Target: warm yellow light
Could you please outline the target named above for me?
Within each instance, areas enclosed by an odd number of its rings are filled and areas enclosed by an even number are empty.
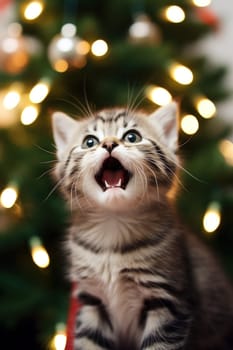
[[[30,241],[31,249],[31,253],[33,261],[38,267],[42,268],[46,268],[48,267],[50,263],[50,259],[48,254],[45,248],[42,244],[41,240],[37,237],[33,237]]]
[[[65,333],[60,333],[59,335],[59,333],[54,336],[54,345],[56,350],[64,350],[66,345],[67,337]]]
[[[107,43],[103,40],[99,39],[100,40],[96,40],[91,46],[91,50],[93,54],[94,55],[99,57],[100,56],[104,56],[108,51],[108,47]]]
[[[15,91],[9,91],[5,96],[3,100],[3,105],[5,109],[10,110],[14,109],[19,103],[20,101],[20,96],[19,92]]]
[[[206,232],[211,233],[215,231],[219,227],[221,220],[220,206],[219,205],[217,202],[212,202],[208,207],[204,215],[203,220],[203,226]]]
[[[36,265],[41,268],[47,268],[49,265],[50,260],[47,251],[43,248],[45,247],[39,246],[41,247],[37,247],[33,248],[31,253],[32,255],[33,260]]]
[[[192,0],[194,5],[200,7],[205,7],[210,5],[212,1],[213,0]]]
[[[203,118],[207,119],[211,118],[215,115],[216,111],[216,108],[213,102],[210,100],[206,98],[201,98],[197,100],[197,102],[196,107],[199,113]]]
[[[220,152],[221,152],[225,160],[228,165],[233,166],[233,143],[231,141],[227,140],[222,140],[219,145]]]
[[[34,106],[28,106],[24,108],[21,114],[21,123],[24,125],[29,125],[33,123],[37,118],[39,114],[39,111],[38,107]]]
[[[12,187],[6,187],[2,192],[0,198],[0,202],[3,207],[8,209],[12,207],[15,203],[17,199],[18,195],[16,188]]]
[[[69,66],[68,62],[67,61],[63,59],[61,59],[57,60],[55,63],[54,61],[53,67],[57,72],[62,73],[68,70]]]
[[[49,92],[49,83],[47,82],[41,82],[37,84],[31,89],[31,90],[29,94],[29,98],[32,103],[39,103],[43,101],[47,96]]]
[[[80,40],[77,44],[76,49],[79,54],[84,55],[88,54],[88,53],[90,50],[90,45],[87,41],[83,40]]]
[[[169,71],[172,78],[177,82],[183,85],[188,85],[192,83],[193,79],[193,74],[191,70],[187,67],[183,65],[179,64],[172,64]]]
[[[66,345],[67,340],[66,329],[65,325],[63,323],[59,323],[56,327],[56,332],[52,340],[52,349],[55,350],[64,350]]]
[[[24,12],[24,16],[26,20],[33,20],[39,17],[42,12],[44,7],[42,2],[40,1],[30,1],[25,8]]]
[[[172,98],[171,93],[170,95],[169,91],[164,88],[158,86],[152,87],[154,86],[150,86],[146,91],[147,96],[151,101],[160,106],[164,106],[171,102]]]
[[[174,5],[167,7],[165,11],[165,18],[169,21],[173,23],[180,23],[184,21],[185,17],[185,13],[183,9],[179,6]]]
[[[185,115],[181,120],[181,128],[185,134],[192,135],[194,134],[198,131],[199,127],[199,123],[197,118],[193,115],[187,114],[189,115]]]

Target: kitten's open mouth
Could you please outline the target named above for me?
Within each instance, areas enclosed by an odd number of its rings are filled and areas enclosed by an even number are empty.
[[[102,166],[99,172],[96,174],[95,178],[97,182],[102,189],[104,191],[105,191],[112,188],[120,188],[125,189],[128,183],[130,178],[130,174],[122,165],[117,159],[113,157],[109,157],[104,161]]]

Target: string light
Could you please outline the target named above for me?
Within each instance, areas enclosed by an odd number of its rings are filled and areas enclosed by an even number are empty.
[[[3,207],[8,209],[14,206],[15,203],[17,199],[18,195],[17,189],[14,187],[8,186],[10,187],[5,188],[2,192],[0,198],[0,202]]]
[[[175,63],[171,65],[169,69],[170,76],[177,82],[183,85],[188,85],[192,83],[193,79],[193,74],[191,70],[187,67],[183,65]]]
[[[156,86],[151,86],[146,89],[146,94],[149,99],[156,104],[160,106],[164,106],[168,104],[172,99],[172,97],[169,91],[162,87]]]
[[[213,233],[219,226],[221,222],[221,217],[220,206],[218,202],[212,202],[208,207],[204,215],[203,220],[203,224],[204,230],[208,233]]]
[[[91,50],[92,54],[98,57],[103,56],[108,52],[108,47],[107,43],[103,40],[99,39],[92,43],[91,48]]]
[[[38,267],[42,268],[46,268],[48,267],[50,263],[50,259],[48,254],[39,237],[33,237],[30,239],[31,253],[33,261]]]
[[[39,114],[39,110],[38,106],[33,106],[31,105],[24,108],[21,114],[21,123],[24,125],[29,125],[33,123],[37,118]]]
[[[196,107],[199,113],[203,118],[207,119],[211,118],[215,115],[216,111],[216,108],[213,102],[210,100],[204,97],[200,97],[202,98],[197,99],[196,103]]]
[[[212,1],[213,0],[192,0],[193,4],[198,7],[205,7],[210,5]]]
[[[231,141],[227,140],[222,140],[219,145],[219,147],[220,151],[223,156],[225,160],[228,165],[233,166],[233,143]]]
[[[41,14],[44,8],[44,4],[40,1],[36,1],[36,0],[28,3],[24,9],[24,10],[23,14],[25,19],[29,21],[33,20],[39,17]]]
[[[185,134],[192,135],[194,134],[198,131],[199,127],[199,123],[197,118],[193,115],[189,114],[184,116],[183,117],[181,120],[181,128]]]
[[[47,81],[42,81],[38,83],[31,89],[31,90],[29,94],[29,98],[32,103],[41,103],[47,96],[49,92],[50,86],[49,82]]]
[[[20,111],[21,105],[23,99],[24,91],[24,87],[23,85],[16,82],[9,87],[9,86],[5,88],[0,90],[0,108],[1,112],[0,117],[0,128],[8,128],[14,125],[18,124],[19,119],[19,115],[18,112]],[[7,95],[13,91],[17,93],[15,94],[11,95]]]
[[[65,325],[62,323],[58,323],[56,327],[56,332],[52,340],[52,349],[55,350],[64,350],[66,345],[67,340],[66,329]]]
[[[165,9],[164,14],[165,18],[170,22],[175,23],[180,23],[184,21],[185,19],[185,13],[183,9],[179,6],[173,5],[171,6],[169,6]]]
[[[20,100],[20,96],[19,92],[15,91],[9,91],[5,96],[3,100],[3,105],[5,109],[10,110],[14,109],[19,104]]]

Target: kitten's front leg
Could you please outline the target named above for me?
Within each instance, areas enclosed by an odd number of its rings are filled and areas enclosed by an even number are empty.
[[[171,300],[163,298],[153,298],[144,300],[144,305],[141,314],[140,323],[143,328],[143,333],[140,348],[140,350],[182,350],[186,349],[186,344],[191,324],[191,319],[190,314],[186,308],[179,307]]]
[[[113,328],[105,306],[102,303],[100,299],[85,292],[83,292],[79,294],[79,299],[82,304],[81,310],[77,316],[75,331],[74,350],[113,350],[115,349],[113,333]]]

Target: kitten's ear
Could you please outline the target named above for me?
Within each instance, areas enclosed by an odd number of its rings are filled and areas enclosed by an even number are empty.
[[[169,104],[158,109],[153,113],[149,116],[149,118],[155,126],[157,124],[162,128],[166,143],[171,150],[175,151],[177,147],[178,135],[178,103],[174,102],[169,103]]]
[[[59,160],[67,144],[70,137],[73,133],[77,125],[77,122],[64,113],[60,112],[54,112],[52,116],[52,125],[54,140],[56,145],[57,151],[57,156]]]

